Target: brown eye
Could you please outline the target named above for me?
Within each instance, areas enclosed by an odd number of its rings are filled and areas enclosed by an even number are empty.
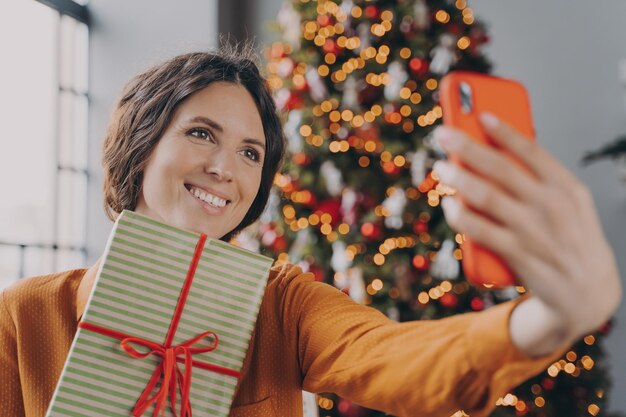
[[[196,128],[189,130],[187,134],[192,137],[205,140],[209,140],[213,141],[213,137],[210,131],[206,129],[205,129]]]
[[[253,161],[258,162],[260,161],[260,156],[259,152],[252,148],[248,148],[243,151],[245,156]]]

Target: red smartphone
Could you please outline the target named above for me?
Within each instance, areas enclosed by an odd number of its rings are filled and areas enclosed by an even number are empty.
[[[498,148],[483,131],[479,118],[480,113],[490,112],[519,131],[523,135],[531,140],[535,137],[529,97],[524,86],[516,81],[478,73],[458,71],[447,74],[440,82],[440,101],[443,112],[443,124],[462,130],[475,140],[486,145]],[[513,272],[498,256],[467,238],[461,245],[463,270],[469,281],[476,285],[488,288],[501,288],[518,284]],[[505,150],[501,150],[511,159],[512,163],[524,168],[524,166]],[[450,158],[452,163],[463,165],[459,159],[452,156]]]

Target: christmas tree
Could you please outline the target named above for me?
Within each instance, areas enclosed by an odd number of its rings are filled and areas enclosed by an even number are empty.
[[[290,155],[283,172],[276,177],[276,190],[259,225],[260,250],[282,262],[295,263],[343,291],[358,302],[374,307],[396,321],[435,319],[485,308],[511,299],[526,291],[522,286],[498,291],[480,290],[466,283],[459,265],[463,236],[452,231],[443,218],[439,200],[449,192],[429,171],[439,151],[428,136],[443,117],[438,101],[439,78],[454,69],[488,72],[491,66],[480,48],[489,40],[484,25],[477,21],[466,0],[287,0],[278,14],[277,25],[282,31],[282,40],[272,44],[267,51],[269,82],[274,91],[279,108],[286,110],[285,126]],[[602,360],[601,340],[608,330],[608,324],[595,335],[588,335],[545,371],[501,399],[493,416],[526,415],[540,417],[605,415],[609,381]],[[318,396],[321,416],[378,416],[384,413],[364,409],[328,393]]]

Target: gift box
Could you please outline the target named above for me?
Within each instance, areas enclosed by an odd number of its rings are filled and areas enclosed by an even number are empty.
[[[227,416],[258,313],[272,263],[271,259],[221,241],[166,225],[129,211],[124,211],[117,219],[100,266],[95,284],[48,411],[47,417],[74,416],[117,416],[121,417],[151,415],[187,416],[201,417],[208,416]]]

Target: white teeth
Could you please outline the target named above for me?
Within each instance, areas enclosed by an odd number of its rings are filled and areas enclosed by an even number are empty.
[[[227,204],[227,201],[216,196],[207,193],[195,187],[191,187],[189,191],[195,196],[205,202],[215,207],[222,208]]]

